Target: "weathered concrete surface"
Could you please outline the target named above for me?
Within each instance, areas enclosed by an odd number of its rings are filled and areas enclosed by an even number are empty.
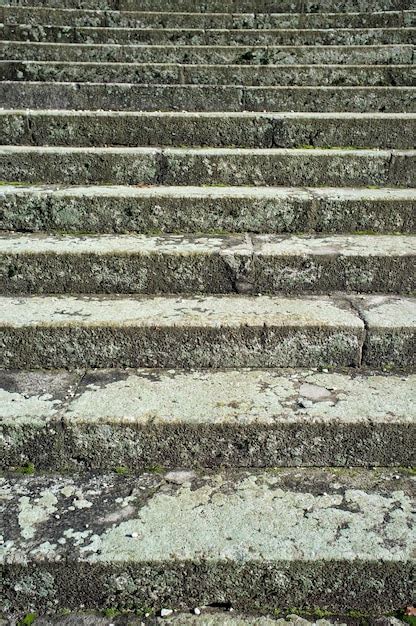
[[[305,28],[321,29],[326,28],[394,28],[406,26],[414,26],[416,22],[416,12],[411,10],[403,11],[386,11],[342,13],[320,13],[316,14],[296,13],[233,13],[161,12],[131,11],[127,12],[72,9],[54,9],[37,6],[0,6],[0,22],[7,24],[41,24],[65,26],[115,27],[134,28],[150,27],[155,28],[213,28],[240,29],[244,28],[259,29],[282,29]]]
[[[2,185],[0,189],[0,229],[5,230],[51,231],[104,233],[153,232],[167,233],[178,232],[214,233],[223,232],[261,232],[265,233],[286,232],[354,232],[359,231],[416,233],[416,191],[411,189],[355,189],[260,187],[115,187],[108,186],[100,187],[14,186]]]
[[[416,91],[414,87],[260,87],[193,85],[156,85],[68,83],[64,84],[53,82],[46,83],[3,81],[0,96],[0,104],[3,108],[58,109],[92,110],[96,109],[130,111],[238,111],[313,111],[392,112],[416,112]]]
[[[272,148],[268,149],[218,148],[121,148],[2,146],[0,150],[0,164],[3,180],[18,182],[73,184],[105,183],[135,185],[233,185],[350,186],[367,186],[416,187],[416,150],[389,151],[385,150],[297,149]]]
[[[414,515],[412,511],[414,480],[406,472],[398,470],[362,471],[297,469],[265,472],[224,472],[219,474],[183,472],[172,472],[165,475],[149,474],[133,477],[108,475],[79,477],[62,476],[4,477],[3,484],[7,511],[2,545],[5,601],[5,611],[73,609],[111,607],[122,609],[136,609],[141,606],[181,608],[229,602],[235,609],[269,612],[278,607],[318,607],[341,612],[353,609],[368,613],[385,612],[411,604],[414,536]]]
[[[0,298],[0,313],[2,336],[2,367],[13,368],[108,367],[257,367],[347,366],[359,364],[364,337],[364,325],[346,300],[314,297],[294,299],[285,298],[229,296],[205,297],[69,297],[34,297],[28,298]]]
[[[370,28],[308,29],[242,29],[238,30],[210,29],[154,28],[102,28],[75,26],[25,25],[4,24],[0,28],[1,40],[31,41],[90,44],[134,44],[141,43],[161,45],[217,45],[224,46],[241,45],[245,46],[284,45],[373,45],[398,44],[412,44],[415,34],[415,28],[410,27],[392,28]]]
[[[416,298],[402,298],[391,296],[368,296],[364,297],[356,296],[353,301],[366,325],[367,333],[366,343],[364,349],[364,360],[368,365],[379,364],[394,366],[408,365],[413,367],[416,363]]]
[[[241,370],[107,370],[72,373],[62,372],[27,372],[5,371],[0,374],[1,465],[3,469],[33,464],[39,469],[54,470],[93,469],[103,471],[123,467],[138,470],[157,465],[167,467],[211,467],[344,466],[413,465],[416,442],[416,375],[403,373],[395,375],[360,372],[319,373],[306,370]]]
[[[309,236],[235,235],[208,237],[185,235],[146,236],[142,235],[65,236],[13,234],[0,235],[0,290],[2,294],[81,293],[224,293],[277,294],[324,293],[338,291],[413,293],[416,289],[416,236],[348,236],[336,235],[324,237]]]
[[[0,134],[3,144],[11,145],[100,146],[186,146],[271,148],[276,147],[330,147],[393,148],[410,149],[415,146],[416,124],[416,114],[374,113],[244,113],[134,112],[37,110],[0,110]]]
[[[163,84],[252,85],[257,86],[300,85],[335,86],[339,85],[354,86],[416,86],[416,69],[408,65],[231,65],[180,65],[176,63],[136,63],[82,62],[20,61],[0,61],[0,79],[8,81],[81,82],[149,84]]]
[[[0,43],[0,52],[3,59],[28,61],[83,62],[118,62],[203,64],[220,65],[235,64],[239,65],[296,64],[337,64],[360,65],[410,64],[413,60],[413,46],[409,44],[357,46],[202,46],[184,46],[166,45],[162,46],[98,44],[67,44],[57,43],[5,41]]]

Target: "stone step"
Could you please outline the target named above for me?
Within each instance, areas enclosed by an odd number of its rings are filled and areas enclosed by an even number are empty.
[[[51,9],[50,7],[0,6],[0,22],[6,24],[22,24],[66,26],[114,27],[137,28],[199,28],[206,29],[217,28],[236,29],[249,28],[253,29],[298,28],[395,28],[416,25],[416,11],[384,11],[345,13],[241,13],[180,13],[132,11],[127,12],[72,9]]]
[[[269,148],[274,147],[322,147],[389,148],[410,149],[415,145],[416,127],[416,114],[284,113],[280,114],[250,113],[167,113],[149,112],[133,113],[129,112],[26,110],[0,110],[0,135],[6,145],[105,146],[160,146]]]
[[[123,44],[196,45],[243,45],[247,46],[278,45],[359,45],[412,44],[415,38],[416,28],[334,29],[243,29],[239,30],[215,29],[157,29],[80,27],[37,25],[8,25],[0,26],[0,39],[5,40],[91,44]]]
[[[303,87],[299,86],[273,87],[253,87],[213,85],[155,85],[87,83],[25,82],[4,81],[0,93],[0,107],[5,108],[93,110],[142,111],[204,111],[219,112],[253,111],[346,112],[416,112],[416,89],[412,87]]]
[[[171,607],[178,610],[201,605],[231,605],[237,610],[275,612],[276,607],[319,607],[338,613],[354,610],[375,615],[412,605],[412,539],[414,479],[405,469],[339,470],[309,468],[304,470],[193,472],[144,473],[138,476],[96,475],[40,475],[30,476],[8,475],[2,479],[6,500],[3,558],[4,611],[50,611],[63,606],[71,610],[108,607],[127,609]]]
[[[4,41],[0,45],[0,54],[3,60],[74,62],[119,62],[201,64],[222,65],[317,64],[381,65],[392,64],[413,64],[414,46],[407,44],[372,46],[221,46],[177,46],[173,45],[151,46],[146,45],[80,44]]]
[[[239,13],[243,12],[254,13],[264,12],[269,13],[306,13],[339,12],[340,4],[335,0],[322,0],[318,3],[314,0],[175,0],[168,2],[164,0],[37,0],[36,6],[52,7],[62,9],[67,8],[80,9],[129,11],[174,12],[216,12]],[[353,12],[360,11],[369,12],[406,10],[415,9],[411,0],[346,0],[341,4],[342,12]],[[33,0],[0,0],[0,6],[33,6]]]
[[[406,150],[306,149],[286,149],[282,148],[262,149],[224,148],[121,148],[0,146],[0,163],[4,181],[22,182],[70,184],[108,183],[126,185],[243,185],[266,186],[270,185],[317,186],[371,186],[416,187],[416,151]]]
[[[9,186],[3,184],[0,188],[0,229],[5,230],[86,233],[177,233],[259,232],[284,233],[315,232],[329,233],[358,231],[416,233],[416,189],[366,189],[251,187],[97,187]]]
[[[246,85],[269,86],[282,85],[335,86],[340,84],[350,86],[416,86],[416,66],[402,65],[225,65],[186,65],[163,63],[99,63],[20,61],[0,61],[0,80],[13,81],[80,82],[151,84],[169,84]]]
[[[318,372],[309,370],[175,370],[142,369],[138,370],[52,371],[3,371],[0,382],[0,422],[3,434],[0,466],[2,470],[33,464],[37,470],[56,471],[114,471],[117,467],[136,471],[156,466],[172,469],[178,467],[208,467],[379,466],[412,466],[416,441],[416,375],[403,372],[396,374],[367,371]]]
[[[106,367],[230,368],[245,367],[346,367],[350,366],[389,367],[414,367],[416,363],[416,299],[389,295],[286,298],[266,296],[109,296],[80,296],[66,296],[0,297],[0,312],[2,339],[2,353],[0,367],[15,369]]]
[[[331,237],[264,235],[227,235],[217,236],[165,235],[152,236],[138,235],[65,236],[14,234],[6,233],[0,236],[0,292],[4,294],[127,293],[151,294],[160,293],[192,294],[197,293],[291,294],[336,292],[393,293],[411,293],[416,291],[416,236],[350,236],[336,235]]]

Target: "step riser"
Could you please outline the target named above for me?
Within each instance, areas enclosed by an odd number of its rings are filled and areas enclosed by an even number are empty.
[[[303,186],[371,186],[410,187],[415,186],[415,152],[404,153],[322,150],[302,150],[291,152],[274,151],[266,152],[227,150],[217,152],[203,149],[194,151],[166,149],[162,152],[150,148],[136,149],[52,149],[48,150],[4,147],[0,154],[0,162],[3,179],[7,181],[78,185],[82,184],[101,183],[128,185],[206,185]]]
[[[37,6],[53,7],[60,9],[66,8],[83,9],[105,9],[126,11],[183,12],[224,12],[239,13],[243,12],[254,13],[264,12],[279,13],[304,13],[337,12],[340,8],[339,2],[335,0],[322,0],[318,3],[314,0],[254,0],[202,0],[177,0],[172,4],[167,5],[165,0],[141,0],[139,4],[137,0],[41,0],[37,2]],[[411,0],[346,0],[342,6],[343,12],[357,12],[409,10],[413,8]],[[33,0],[1,0],[1,6],[11,5],[28,6],[32,5]]]
[[[4,372],[1,386],[3,441],[7,442],[0,456],[2,469],[34,464],[37,470],[113,470],[118,467],[142,470],[156,465],[171,469],[179,467],[225,467],[369,466],[411,466],[416,430],[412,398],[416,377],[403,375],[313,373],[308,371],[222,370],[201,370],[196,372],[153,370],[123,371],[105,370],[96,372]],[[199,401],[189,403],[189,395]],[[309,393],[314,402],[303,395]]]
[[[58,419],[43,428],[25,423],[23,428],[3,427],[3,435],[9,442],[6,450],[2,451],[2,468],[19,467],[32,462],[40,471],[110,471],[117,467],[128,467],[139,472],[158,464],[168,469],[195,466],[195,450],[198,450],[197,465],[203,467],[318,467],[324,465],[335,467],[355,466],[360,467],[373,467],[412,466],[414,456],[409,448],[410,442],[416,439],[414,428],[397,424],[345,425],[323,424],[238,426],[207,424],[181,424],[173,425],[125,426],[112,423],[75,425],[67,424],[61,433]],[[290,450],[301,447],[301,454],[292,457]]]
[[[396,118],[357,118],[312,118],[300,117],[296,119],[280,116],[225,116],[204,117],[200,114],[193,116],[168,116],[107,114],[91,115],[45,113],[36,115],[13,111],[0,113],[0,134],[5,145],[64,146],[188,146],[261,148],[286,147],[290,148],[313,145],[317,147],[332,147],[393,148],[412,149],[416,133],[416,119]]]
[[[200,14],[196,13],[180,14],[135,12],[137,13],[128,13],[67,10],[25,7],[0,7],[0,23],[15,25],[22,24],[89,27],[160,28],[217,28],[236,29],[249,28],[253,29],[336,28],[393,28],[416,25],[416,11],[371,13],[299,14],[224,14]]]
[[[0,94],[0,108],[31,109],[111,110],[128,111],[224,111],[228,112],[249,111],[262,111],[333,112],[341,111],[362,112],[416,112],[416,90],[411,87],[398,87],[394,88],[376,87],[355,88],[351,87],[278,87],[274,88],[194,85],[186,87],[174,85],[158,86],[136,85],[80,84],[4,82]]]
[[[412,596],[411,526],[414,489],[409,476],[402,470],[339,472],[310,469],[274,472],[194,473],[148,474],[132,477],[108,475],[88,477],[48,476],[19,477],[10,476],[4,479],[8,499],[5,531],[14,541],[5,546],[4,584],[6,609],[43,612],[61,606],[71,609],[95,609],[105,607],[134,610],[151,605],[154,610],[172,606],[177,609],[228,602],[236,609],[274,613],[276,607],[291,607],[297,604],[307,607],[323,606],[339,615],[353,610],[380,615],[410,604]],[[342,538],[341,547],[333,545],[338,533]]]
[[[342,192],[331,198],[320,195],[288,193],[282,197],[277,194],[264,196],[217,196],[205,197],[194,193],[170,196],[159,193],[157,197],[132,196],[122,192],[100,191],[99,195],[89,194],[85,188],[78,194],[63,190],[57,193],[50,191],[34,192],[4,187],[0,188],[0,226],[1,230],[63,232],[115,233],[132,232],[143,233],[162,232],[215,233],[223,231],[233,232],[290,233],[315,231],[320,232],[350,232],[360,231],[416,233],[416,198],[411,196],[399,199],[374,197],[365,199],[361,197],[349,198],[343,196]]]
[[[264,86],[306,85],[329,86],[337,85],[356,86],[416,86],[416,70],[405,66],[304,66],[299,67],[283,66],[208,66],[133,64],[81,64],[60,64],[36,62],[0,61],[0,80],[13,81],[80,82],[151,84],[226,85],[230,84]]]
[[[141,43],[165,45],[243,45],[248,46],[259,45],[367,45],[412,44],[415,37],[415,28],[362,30],[276,30],[272,31],[252,30],[229,31],[215,30],[206,31],[202,30],[130,29],[111,29],[74,27],[15,25],[5,25],[0,27],[0,38],[5,40],[93,44],[137,44]]]
[[[119,47],[110,45],[101,47],[69,44],[38,44],[11,42],[2,42],[0,46],[0,54],[3,59],[29,61],[75,62],[160,63],[202,64],[221,65],[234,64],[238,65],[309,64],[345,64],[360,65],[413,64],[413,47],[407,45],[362,47],[336,46],[312,48],[308,47],[266,48],[246,47],[209,47],[187,46],[183,47],[169,46],[150,47],[138,46]]]
[[[394,252],[369,256],[343,256],[341,251],[324,255],[307,253],[291,257],[290,253],[279,255],[277,251],[266,254],[253,253],[252,257],[248,254],[214,252],[198,253],[196,245],[193,254],[161,252],[130,254],[116,251],[105,254],[36,253],[26,252],[11,254],[0,252],[0,292],[8,295],[81,293],[85,294],[104,293],[136,293],[140,294],[169,293],[187,294],[200,293],[290,294],[295,295],[306,293],[318,294],[341,291],[371,293],[410,293],[416,290],[416,244],[415,251],[406,256]]]
[[[192,368],[233,367],[358,367],[360,358],[362,337],[347,331],[294,331],[282,336],[282,328],[232,329],[221,329],[215,330],[198,327],[183,330],[173,328],[161,331],[157,326],[148,330],[132,326],[121,328],[98,325],[94,328],[49,328],[5,329],[1,330],[3,353],[0,366],[9,369],[32,369],[130,367]],[[385,362],[400,367],[409,367],[415,364],[410,354],[394,354],[400,351],[403,343],[415,345],[408,333],[402,336],[382,335],[380,341],[393,346],[379,355],[375,344],[374,355],[370,354],[368,365],[372,367],[381,367]]]

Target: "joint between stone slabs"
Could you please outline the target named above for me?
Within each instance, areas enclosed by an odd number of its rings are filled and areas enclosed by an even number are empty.
[[[157,170],[155,176],[155,185],[164,185],[166,178],[167,173],[168,175],[169,166],[169,162],[164,149],[160,149],[162,150],[157,150],[156,154],[156,158]]]
[[[310,207],[307,208],[306,215],[306,223],[305,232],[316,232],[316,229],[318,221],[318,211],[321,199],[319,197],[316,193],[313,188],[305,187],[300,188],[308,195],[308,200],[310,200]]]
[[[358,369],[362,368],[365,364],[366,361],[365,356],[368,346],[369,327],[367,322],[359,307],[356,303],[354,298],[346,296],[345,299],[350,305],[352,309],[356,314],[359,319],[363,322],[363,338],[359,346],[359,352]]]

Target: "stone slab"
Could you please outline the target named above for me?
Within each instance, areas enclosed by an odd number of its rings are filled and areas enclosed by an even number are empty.
[[[416,376],[405,372],[395,375],[365,371],[315,372],[308,370],[198,370],[194,371],[142,369],[138,370],[100,370],[75,373],[49,372],[4,371],[0,373],[1,468],[5,469],[33,464],[39,470],[89,470],[110,471],[119,468],[138,470],[155,466],[196,468],[201,467],[356,466],[409,466],[413,464],[416,441]]]
[[[416,187],[416,150],[390,151],[384,150],[300,149],[271,148],[267,149],[220,148],[167,148],[163,149],[119,147],[104,148],[1,146],[0,151],[0,163],[3,180],[15,182],[74,184],[102,183],[136,185],[244,185],[265,186],[269,185],[298,186],[369,186]]]
[[[136,609],[144,605],[157,610],[163,607],[180,608],[227,603],[239,610],[270,612],[278,607],[309,606],[340,612],[353,610],[376,614],[411,605],[414,564],[414,479],[405,470],[308,470],[201,472],[180,471],[127,477],[114,475],[79,476],[5,476],[2,481],[7,513],[3,535],[3,579],[6,611],[45,610],[112,607],[116,609]]]
[[[0,110],[0,135],[4,144],[10,145],[101,146],[133,146],[246,147],[259,148],[282,147],[334,147],[389,148],[412,149],[415,143],[413,138],[416,134],[416,113],[266,113],[244,112],[239,113],[139,112],[38,110]]]
[[[2,340],[2,368],[135,367],[255,367],[354,366],[360,363],[364,334],[364,324],[345,300],[313,297],[294,299],[285,298],[229,296],[193,297],[136,297],[74,296],[36,297],[27,298],[3,297],[0,301]]]
[[[352,232],[359,231],[416,233],[416,192],[411,189],[362,189],[258,187],[130,187],[98,186],[78,187],[1,185],[0,190],[0,229],[5,230],[110,233],[136,232],[149,233],[177,233],[260,232],[267,233],[284,232],[295,233],[312,231],[327,232]]]
[[[219,65],[238,64],[236,65],[313,64],[381,65],[390,64],[411,64],[413,60],[413,48],[411,44],[352,46],[196,46],[155,45],[75,44],[5,41],[0,43],[0,51],[3,59],[29,61],[76,62],[114,62],[204,64]]]
[[[416,67],[405,65],[251,65],[198,65],[170,63],[131,63],[24,61],[0,60],[0,79],[8,81],[122,83],[143,84],[186,84],[269,86],[287,85],[330,86],[342,84],[348,86],[416,86]]]
[[[416,291],[416,236],[367,236],[369,235],[315,237],[311,236],[235,235],[208,237],[185,235],[144,236],[140,235],[65,236],[13,234],[0,235],[0,290],[2,294],[129,293],[225,293],[276,294],[325,293],[337,291],[375,293],[411,293]]]
[[[95,110],[142,111],[260,111],[294,111],[317,112],[325,111],[380,112],[416,112],[416,88],[409,87],[257,87],[194,85],[156,85],[85,83],[74,83],[3,81],[0,96],[0,106],[4,108]]]
[[[405,364],[413,367],[416,363],[416,298],[401,298],[393,296],[368,296],[364,297],[356,296],[353,301],[366,325],[367,335],[364,351],[364,360],[370,366],[375,363],[392,367]]]
[[[248,46],[261,45],[361,45],[407,44],[414,42],[415,27],[387,28],[349,28],[257,29],[246,28],[232,30],[222,29],[144,28],[109,28],[74,26],[56,26],[28,24],[5,24],[0,27],[1,40],[34,41],[89,44],[134,44],[140,43],[166,45],[244,45]]]

